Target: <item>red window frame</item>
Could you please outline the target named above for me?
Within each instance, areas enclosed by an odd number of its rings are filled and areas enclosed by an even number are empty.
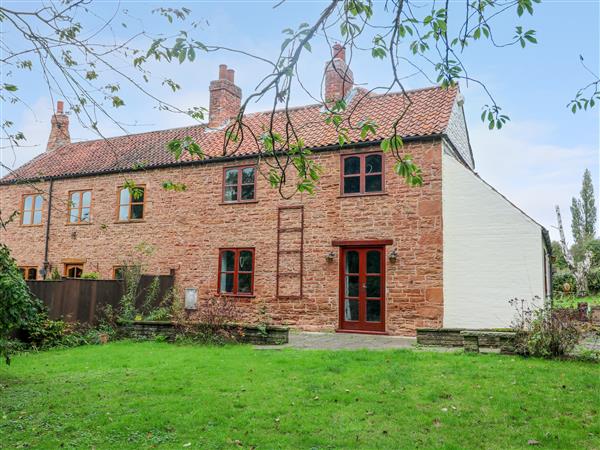
[[[255,262],[255,248],[219,248],[217,287],[217,291],[220,295],[242,297],[249,297],[254,296],[254,284]],[[252,271],[239,271],[239,256],[242,251],[247,251],[251,253],[252,257]],[[228,251],[234,252],[234,270],[222,272],[222,254]],[[238,280],[240,274],[251,274],[250,281],[251,285],[250,292],[246,292],[238,293]],[[225,292],[221,291],[221,278],[223,274],[233,274],[234,282],[232,292]]]
[[[232,166],[223,168],[222,198],[223,203],[247,203],[256,202],[257,195],[256,184],[256,165],[245,165],[241,166]],[[237,196],[236,200],[226,200],[225,193],[227,186],[237,186]],[[254,169],[253,174],[253,183],[243,183],[242,176],[242,171],[248,168]],[[237,180],[237,184],[226,184],[226,173],[232,170],[236,170],[238,173]],[[241,199],[242,191],[242,186],[253,186],[253,199]]]
[[[351,154],[341,155],[340,166],[340,190],[341,196],[354,196],[377,195],[385,192],[385,159],[382,152],[367,152],[369,153]],[[381,172],[365,173],[366,168],[366,158],[374,155],[379,155],[381,158]],[[345,160],[352,157],[358,157],[360,161],[360,168],[359,173],[346,175],[344,172],[344,166]],[[381,190],[377,191],[371,191],[367,192],[365,189],[366,183],[366,175],[381,175]],[[346,193],[344,189],[344,182],[346,178],[359,178],[359,192]]]

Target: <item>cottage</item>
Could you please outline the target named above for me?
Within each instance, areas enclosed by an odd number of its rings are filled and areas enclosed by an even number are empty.
[[[423,187],[411,187],[393,172],[393,157],[380,151],[379,143],[391,133],[392,120],[406,107],[406,99],[399,93],[375,95],[353,86],[352,75],[346,65],[343,49],[337,49],[333,63],[326,66],[325,98],[346,98],[350,105],[357,104],[355,116],[378,122],[377,134],[364,138],[350,131],[351,142],[340,149],[334,128],[323,121],[322,105],[317,104],[291,109],[289,115],[324,172],[314,195],[298,194],[286,201],[259,175],[256,154],[250,143],[243,143],[234,156],[223,156],[224,126],[239,110],[242,92],[235,84],[233,70],[221,65],[218,79],[210,84],[210,108],[208,124],[74,143],[69,138],[69,119],[59,101],[46,151],[0,181],[1,211],[20,211],[19,218],[0,233],[0,242],[8,244],[27,278],[42,278],[55,268],[64,276],[78,277],[84,272],[97,271],[104,278],[117,276],[125,256],[142,241],[156,249],[146,260],[149,273],[175,273],[177,286],[186,291],[190,307],[196,297],[229,296],[250,320],[257,318],[259,305],[265,304],[273,321],[302,329],[411,335],[420,327],[507,327],[513,315],[508,299],[549,296],[549,242],[546,230],[477,176],[463,111],[463,98],[458,89],[425,88],[408,92],[412,104],[399,126],[406,150],[423,171]],[[166,142],[191,135],[208,156],[200,161],[187,156],[178,162],[166,148]],[[251,113],[244,122],[258,133],[269,118],[269,113]],[[188,189],[179,193],[162,187],[164,182],[184,183]],[[134,197],[123,184],[132,179],[142,192]],[[283,120],[282,113],[275,114],[276,124]]]

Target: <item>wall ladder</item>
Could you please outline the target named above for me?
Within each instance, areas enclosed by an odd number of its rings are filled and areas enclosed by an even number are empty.
[[[304,209],[303,205],[296,205],[294,206],[278,206],[277,238],[277,264],[276,287],[276,295],[278,299],[293,300],[298,300],[303,298],[303,254],[304,232]]]

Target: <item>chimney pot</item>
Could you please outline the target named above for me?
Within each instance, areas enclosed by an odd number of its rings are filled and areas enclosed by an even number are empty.
[[[223,64],[222,64],[220,65],[219,66],[219,79],[222,80],[227,78],[227,65]]]
[[[354,81],[352,72],[346,63],[345,58],[345,48],[337,42],[332,49],[332,59],[328,61],[325,70],[325,87],[324,98],[325,102],[333,102],[345,98],[347,94],[353,87]]]
[[[228,69],[227,72],[227,80],[233,83],[234,83],[234,77],[235,71],[232,69]]]
[[[219,79],[211,81],[209,89],[210,93],[209,116],[208,127],[213,128],[219,127],[239,113],[241,102],[242,93],[240,88],[234,84],[234,69],[229,69],[223,64],[219,66]]]
[[[69,122],[69,117],[64,112],[64,101],[57,101],[56,112],[51,119],[51,130],[46,149],[47,152],[52,151],[62,146],[70,143]]]
[[[337,43],[333,45],[333,58],[336,59],[340,59],[345,62],[345,49],[341,44]]]

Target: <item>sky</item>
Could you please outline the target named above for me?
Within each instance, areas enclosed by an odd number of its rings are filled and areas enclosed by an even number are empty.
[[[600,197],[599,175],[600,157],[600,108],[574,115],[565,106],[580,88],[593,80],[581,65],[580,54],[584,57],[587,66],[596,73],[600,73],[600,0],[545,1],[537,6],[533,16],[501,15],[494,23],[500,41],[511,39],[515,25],[536,29],[538,44],[523,49],[516,47],[495,48],[480,40],[461,56],[471,76],[483,81],[511,121],[503,129],[490,131],[480,120],[482,107],[489,102],[481,88],[473,83],[461,83],[460,88],[465,98],[465,112],[478,174],[550,231],[553,240],[558,237],[554,207],[559,204],[569,237],[571,198],[579,193],[583,171],[587,168],[591,170],[596,194]],[[295,28],[302,22],[314,22],[326,1],[288,1],[274,9],[271,1],[168,2],[99,0],[92,3],[91,14],[78,18],[92,30],[101,20],[118,11],[114,29],[98,35],[105,43],[120,42],[137,31],[169,34],[186,27],[180,24],[170,25],[152,10],[159,7],[188,7],[198,26],[193,32],[202,42],[245,50],[271,59],[277,55],[284,37],[281,32],[285,27]],[[199,55],[194,63],[178,64],[152,63],[151,91],[181,107],[207,106],[209,82],[216,78],[219,64],[223,63],[236,70],[236,81],[245,95],[253,92],[257,84],[269,71],[268,66],[238,54],[218,52]],[[16,168],[44,151],[49,132],[53,103],[62,95],[55,89],[50,93],[36,67],[29,73],[19,73],[17,79],[24,104],[1,103],[0,119],[14,121],[14,129],[22,130],[27,138],[26,146],[16,150],[0,149],[0,161],[9,167]],[[189,117],[157,110],[155,102],[122,82],[122,95],[127,105],[114,111],[113,117],[125,124],[125,131],[132,133],[188,125],[194,123]],[[366,53],[354,53],[351,66],[356,83],[366,87],[378,86],[390,81],[389,63],[374,60]],[[324,39],[319,39],[301,61],[300,72],[302,81],[311,92],[318,93],[323,70],[329,51]],[[428,86],[433,83],[407,65],[400,65],[398,69],[408,89]],[[71,135],[73,142],[97,137],[71,114]],[[124,130],[107,118],[99,117],[99,126],[104,136],[124,134]],[[160,83],[160,76],[173,78],[183,87],[178,93],[172,93]],[[291,104],[300,105],[314,102],[300,89],[294,89]],[[13,2],[4,0],[2,4],[30,8],[37,6],[39,2]],[[266,99],[249,107],[251,112],[270,108]],[[20,46],[13,34],[8,33],[2,37],[9,45]],[[383,2],[376,2],[376,14],[382,14]],[[461,4],[451,2],[451,12]],[[121,61],[119,67],[128,72],[128,67]],[[4,82],[7,69],[3,69],[1,73]]]

